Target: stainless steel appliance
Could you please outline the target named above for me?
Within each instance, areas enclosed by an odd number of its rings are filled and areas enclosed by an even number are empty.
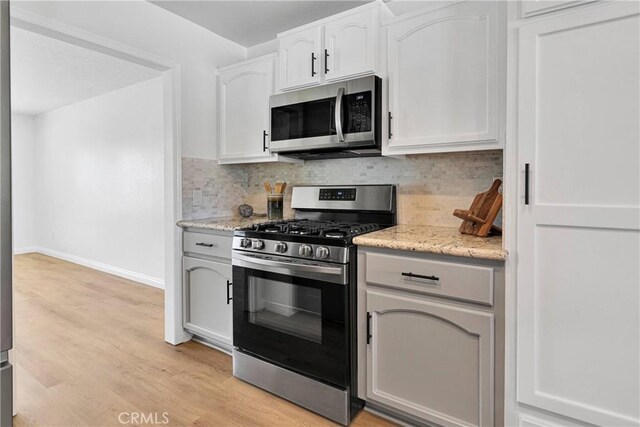
[[[11,126],[9,43],[9,2],[3,0],[0,4],[0,427],[12,426],[13,404],[13,369],[9,359],[9,351],[13,345],[12,302],[12,231],[11,208]]]
[[[329,158],[376,156],[381,154],[381,78],[374,76],[369,76],[348,81],[274,95],[270,99],[270,151],[307,160]]]
[[[356,319],[356,247],[351,243],[354,236],[395,224],[395,187],[390,185],[360,186],[294,187],[292,198],[295,220],[261,224],[234,232],[233,242],[233,323],[234,333],[233,374],[237,377],[283,397],[342,424],[347,424],[362,406],[362,401],[357,398],[356,383],[357,374]]]

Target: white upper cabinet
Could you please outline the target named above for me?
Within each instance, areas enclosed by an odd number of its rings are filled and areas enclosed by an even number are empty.
[[[388,146],[383,145],[383,154],[389,155],[502,148],[502,112],[504,103],[506,42],[504,33],[505,6],[499,2],[467,2],[430,12],[414,14],[391,23],[388,29],[389,114],[390,127]]]
[[[324,72],[326,82],[375,72],[378,49],[377,39],[379,31],[379,23],[377,19],[377,10],[368,10],[345,16],[327,23],[324,32]]]
[[[280,72],[279,89],[284,91],[367,75],[382,71],[379,65],[380,59],[383,55],[380,39],[381,17],[391,16],[391,12],[380,1],[371,3],[278,35]]]
[[[593,1],[595,0],[526,0],[521,2],[521,11],[522,17],[527,17],[553,12],[571,7],[579,6]]]
[[[320,84],[322,80],[321,68],[323,63],[321,55],[322,49],[322,42],[323,26],[292,32],[285,36],[280,38],[279,54],[280,66],[280,89],[289,89],[315,85]]]
[[[218,81],[218,111],[219,117],[218,124],[219,164],[234,163],[267,162],[282,160],[278,155],[269,153],[269,98],[274,90],[274,78],[276,55],[267,55],[219,70]]]

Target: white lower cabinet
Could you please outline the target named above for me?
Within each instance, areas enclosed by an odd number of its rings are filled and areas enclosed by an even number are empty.
[[[423,423],[444,426],[503,426],[504,374],[504,272],[503,263],[382,249],[367,248],[358,253],[358,307],[359,397],[366,400],[367,407],[410,423]]]
[[[371,335],[367,360],[367,398],[443,426],[493,426],[493,349],[494,343],[493,314],[448,305],[381,291],[367,290],[367,301]]]
[[[183,299],[184,303],[183,308],[184,328],[190,332],[227,350],[231,350],[232,342],[232,268],[230,264],[184,256],[183,261]]]

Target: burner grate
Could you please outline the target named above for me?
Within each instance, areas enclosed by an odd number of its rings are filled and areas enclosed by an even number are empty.
[[[306,220],[292,220],[273,223],[262,224],[258,224],[244,230],[274,234],[283,234],[305,236],[314,236],[340,239],[349,238],[365,233],[381,229],[382,227],[378,224],[365,224],[331,221],[317,221],[304,219]]]

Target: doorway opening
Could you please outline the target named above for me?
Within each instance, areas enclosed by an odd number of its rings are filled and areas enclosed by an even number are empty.
[[[91,336],[100,323],[121,323],[107,334],[123,327],[135,335],[135,322],[153,322],[154,340],[178,343],[182,338],[178,319],[164,319],[165,300],[172,300],[181,270],[176,250],[180,241],[179,229],[175,226],[180,214],[180,68],[176,63],[16,9],[11,17],[13,107],[12,112],[13,213],[16,295],[15,311],[18,391],[32,392],[28,378],[21,384],[21,364],[32,366],[31,377],[41,384],[60,380],[46,374],[53,367],[36,359],[27,350],[20,355],[21,343],[31,338],[22,333],[21,325],[38,331],[32,337],[58,350],[54,354],[61,364],[65,362],[64,348],[75,344],[51,333],[52,321],[63,331],[77,321],[74,331]],[[66,307],[63,316],[52,307]],[[132,292],[136,295],[135,301],[127,295]],[[109,348],[95,347],[106,353]]]

